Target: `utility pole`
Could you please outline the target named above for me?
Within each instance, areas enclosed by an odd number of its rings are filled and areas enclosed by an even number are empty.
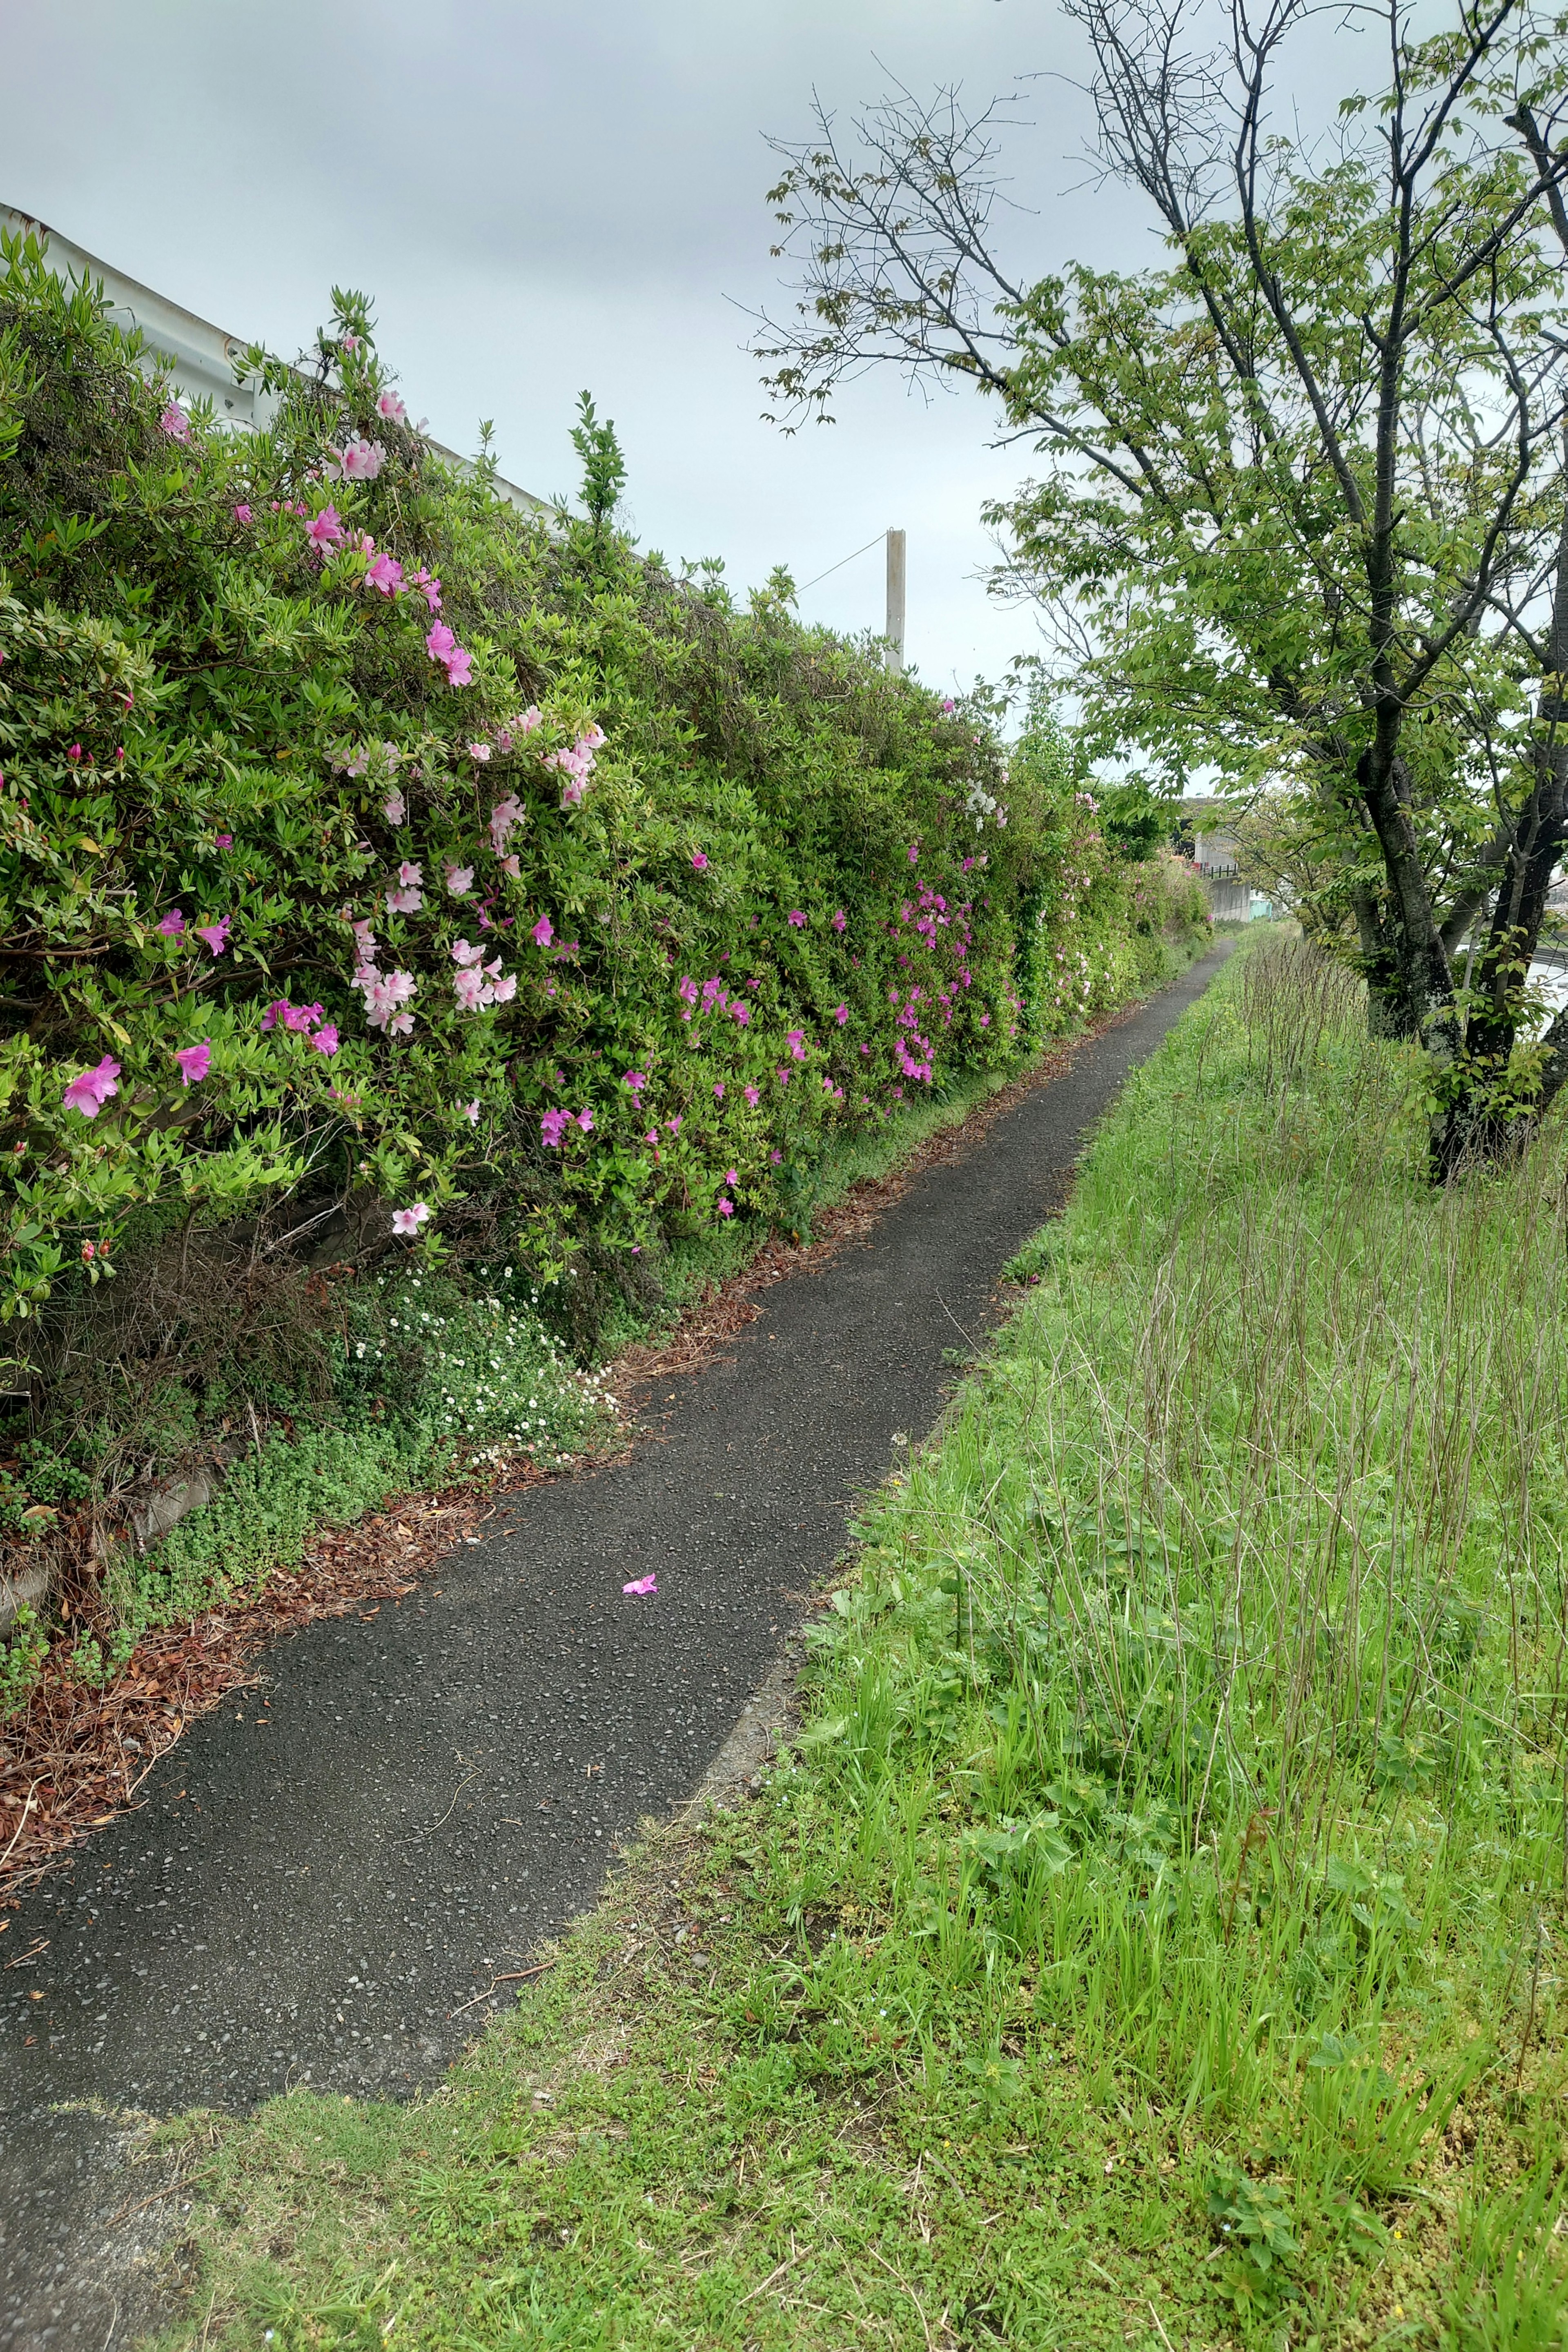
[[[888,667],[897,674],[903,670],[906,609],[906,534],[903,529],[889,529],[886,535],[886,636],[889,643]]]

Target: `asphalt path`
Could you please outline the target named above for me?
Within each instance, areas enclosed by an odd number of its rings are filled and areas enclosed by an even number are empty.
[[[898,1437],[929,1431],[952,1378],[946,1354],[995,1321],[997,1276],[1010,1255],[1064,1200],[1075,1158],[1125,1078],[1214,977],[1225,949],[1077,1053],[1067,1072],[1029,1092],[961,1158],[930,1165],[869,1230],[818,1273],[777,1285],[758,1318],[707,1370],[661,1382],[643,1412],[652,1433],[614,1465],[518,1493],[479,1545],[463,1545],[401,1605],[309,1627],[268,1654],[263,1685],[201,1720],[148,1776],[143,1806],[104,1831],[26,1898],[0,1942],[0,2346],[125,2346],[155,2315],[152,2275],[139,2257],[177,2231],[177,2200],[135,2216],[122,2157],[134,2119],[200,2105],[237,2110],[303,2081],[319,2089],[397,2096],[436,2081],[487,2014],[486,1987],[593,1901],[617,1839],[692,1792],[842,1549],[853,1500],[887,1474]],[[653,1570],[658,1598],[625,1599],[622,1584]]]

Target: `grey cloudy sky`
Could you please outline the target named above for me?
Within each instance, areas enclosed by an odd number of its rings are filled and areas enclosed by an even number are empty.
[[[374,294],[384,355],[399,370],[409,405],[445,442],[469,449],[479,416],[495,418],[502,472],[545,496],[575,485],[568,431],[580,386],[616,419],[629,462],[628,503],[640,538],[673,558],[720,555],[742,588],[783,561],[803,583],[892,523],[910,531],[910,656],[933,684],[1000,674],[1032,635],[1027,615],[992,604],[976,577],[989,555],[978,509],[1022,469],[1018,455],[987,449],[993,419],[973,394],[923,402],[886,375],[847,392],[837,425],[786,438],[766,424],[743,311],[780,299],[763,194],[775,172],[763,134],[805,135],[814,90],[847,114],[898,79],[918,93],[955,79],[976,102],[1036,75],[1006,160],[1025,206],[1006,233],[1035,274],[1071,256],[1134,267],[1155,255],[1145,221],[1127,196],[1085,187],[1075,38],[1043,0],[0,0],[5,71],[0,93],[0,197],[228,329],[293,354],[324,317],[332,281]],[[805,613],[846,630],[881,625],[881,563],[873,551],[806,593]]]

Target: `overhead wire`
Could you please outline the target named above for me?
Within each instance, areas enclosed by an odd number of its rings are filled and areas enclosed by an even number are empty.
[[[873,540],[839,561],[797,590],[797,594],[803,594],[825,579],[876,545],[886,537],[886,532],[879,532]]]

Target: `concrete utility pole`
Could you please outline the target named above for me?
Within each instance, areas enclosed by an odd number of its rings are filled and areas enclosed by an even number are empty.
[[[906,604],[906,534],[903,529],[889,529],[886,535],[886,636],[889,642],[888,666],[894,672],[901,672],[904,665]]]

